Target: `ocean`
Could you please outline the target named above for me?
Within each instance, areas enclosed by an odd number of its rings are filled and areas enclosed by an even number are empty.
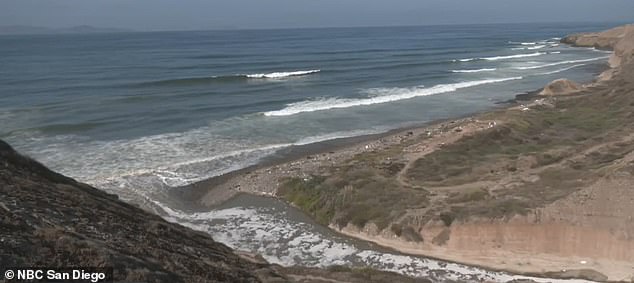
[[[0,138],[55,170],[114,193],[131,202],[154,202],[153,196],[167,190],[252,165],[283,148],[339,138],[370,134],[491,109],[520,93],[539,89],[552,80],[563,77],[582,82],[591,81],[607,64],[608,52],[585,48],[573,48],[559,43],[560,38],[570,33],[606,29],[616,24],[578,23],[574,24],[526,24],[265,30],[221,31],[145,32],[100,34],[24,35],[0,36]],[[198,228],[227,239],[235,247],[263,253],[267,259],[284,264],[296,264],[296,259],[279,257],[263,244],[247,244],[249,233],[271,233],[256,227],[241,238],[227,231],[236,225],[221,226],[222,232],[209,228],[217,223]],[[262,214],[267,205],[236,206],[218,209],[214,213],[242,211],[243,215]],[[185,219],[182,213],[174,211],[173,221],[200,224],[197,218]],[[321,265],[327,256],[311,254],[312,260],[295,255],[299,259]],[[300,241],[289,249],[303,247]]]

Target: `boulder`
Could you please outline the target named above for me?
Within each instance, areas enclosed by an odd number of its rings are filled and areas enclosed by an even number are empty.
[[[582,86],[570,80],[566,79],[558,79],[545,86],[543,90],[538,94],[544,96],[552,96],[567,95],[581,90]]]

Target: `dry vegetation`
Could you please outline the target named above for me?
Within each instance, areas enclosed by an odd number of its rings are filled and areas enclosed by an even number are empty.
[[[634,115],[634,94],[625,90],[630,81],[616,81],[622,91],[599,86],[572,97],[547,98],[545,102],[534,106],[528,111],[506,109],[480,115],[476,119],[500,121],[495,127],[464,136],[457,141],[415,159],[407,152],[407,148],[425,142],[428,136],[418,135],[406,140],[400,144],[357,155],[346,162],[323,170],[323,174],[309,178],[289,178],[284,181],[278,193],[284,198],[316,217],[322,224],[335,224],[342,227],[350,223],[360,227],[372,221],[381,230],[388,228],[399,236],[434,219],[449,225],[455,220],[476,217],[502,218],[525,213],[535,208],[544,206],[570,194],[600,177],[604,168],[634,150],[634,143],[622,139],[631,132]],[[454,132],[456,126],[444,129]]]

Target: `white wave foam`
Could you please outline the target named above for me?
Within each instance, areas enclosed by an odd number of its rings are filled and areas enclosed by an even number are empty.
[[[305,101],[289,104],[284,109],[266,112],[262,113],[266,116],[287,116],[301,113],[362,106],[385,103],[418,97],[446,93],[455,91],[459,89],[471,87],[486,84],[497,83],[506,81],[523,79],[521,77],[510,77],[512,78],[490,79],[464,82],[452,84],[442,84],[427,88],[388,88],[372,89],[367,91],[375,95],[374,97],[357,99],[328,98],[326,99]]]
[[[581,63],[588,62],[605,59],[610,58],[608,57],[599,57],[595,58],[583,59],[578,60],[574,60],[564,61],[547,64],[534,66],[520,67],[515,67],[515,69],[522,70],[527,70],[544,68],[553,66],[569,64]]]
[[[471,61],[480,60],[480,58],[467,58],[465,59],[454,59],[453,62],[467,62]]]
[[[561,54],[561,51],[552,51],[554,52],[550,52],[547,54]]]
[[[519,47],[511,48],[511,50],[534,50],[541,49],[546,47],[546,45],[536,45],[538,46],[523,47]]]
[[[388,131],[388,128],[380,128],[378,127],[372,130],[364,130],[346,131],[342,131],[321,135],[310,137],[303,138],[292,144],[297,146],[311,144],[330,140],[346,138],[361,136],[375,134]]]
[[[484,69],[479,69],[461,70],[452,70],[453,73],[471,73],[488,72],[495,71],[498,69],[494,68],[482,68]]]
[[[307,71],[303,71],[281,72],[265,73],[261,74],[254,74],[244,75],[248,78],[269,78],[274,79],[290,77],[296,76],[300,76],[317,73],[321,71],[322,70],[305,70]]]
[[[502,56],[487,57],[473,58],[468,58],[464,59],[452,60],[455,62],[459,61],[462,62],[466,62],[480,60],[495,61],[509,59],[514,59],[528,57],[532,57],[539,56],[547,54],[547,53],[540,52],[536,52],[534,53],[525,54],[521,54]]]
[[[299,211],[276,200],[268,199],[259,202],[261,206],[236,206],[204,212],[192,213],[177,210],[157,201],[152,201],[165,219],[211,235],[214,239],[233,248],[262,255],[267,261],[285,266],[325,267],[335,265],[346,265],[358,267],[368,267],[415,277],[425,277],[435,282],[455,281],[464,282],[507,282],[513,280],[526,279],[538,282],[589,282],[582,280],[561,280],[508,274],[504,272],[490,271],[470,266],[414,256],[398,254],[376,250],[364,243],[331,233],[325,233],[322,228],[310,222],[288,216],[302,214]]]
[[[528,46],[532,45],[536,45],[538,43],[536,42],[522,42],[512,41],[508,41],[508,44],[521,45]]]
[[[12,137],[22,141],[20,150],[39,160],[51,168],[112,193],[119,195],[123,200],[140,203],[145,203],[163,190],[172,187],[182,186],[250,166],[281,149],[292,146],[319,142],[327,140],[381,132],[388,129],[375,128],[365,131],[336,132],[306,137],[300,135],[283,139],[274,139],[270,141],[254,141],[237,137],[226,136],[226,126],[244,128],[236,123],[241,123],[242,119],[230,119],[226,121],[213,122],[211,125],[178,133],[168,133],[129,139],[105,141],[90,140],[85,137],[72,135],[47,137],[34,132]],[[244,120],[248,126],[253,126],[251,120]]]
[[[578,64],[571,66],[557,70],[543,73],[539,73],[538,75],[548,75],[558,73],[572,69],[578,67],[584,66],[587,64]]]
[[[521,54],[504,56],[486,57],[480,59],[491,61],[494,61],[508,59],[514,59],[518,58],[531,57],[540,56],[546,54],[546,53],[541,52],[537,52],[535,53],[525,54]]]
[[[534,46],[525,48],[528,50],[532,50],[541,49],[547,46],[545,45],[538,45]]]
[[[613,51],[605,50],[601,50],[593,47],[588,49],[590,49],[590,50],[601,53],[606,53],[611,54],[612,52]]]

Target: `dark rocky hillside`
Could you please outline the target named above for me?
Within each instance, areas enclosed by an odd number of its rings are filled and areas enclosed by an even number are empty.
[[[237,282],[259,282],[258,271],[273,277],[282,277],[272,271],[264,270],[267,265],[251,263],[239,257],[229,248],[212,240],[209,236],[165,221],[159,217],[120,201],[114,196],[51,171],[36,161],[18,154],[7,144],[0,141],[0,242],[0,267],[21,266],[50,266],[54,267],[85,266],[113,266],[115,278],[119,280],[150,282],[205,282],[214,281]]]

